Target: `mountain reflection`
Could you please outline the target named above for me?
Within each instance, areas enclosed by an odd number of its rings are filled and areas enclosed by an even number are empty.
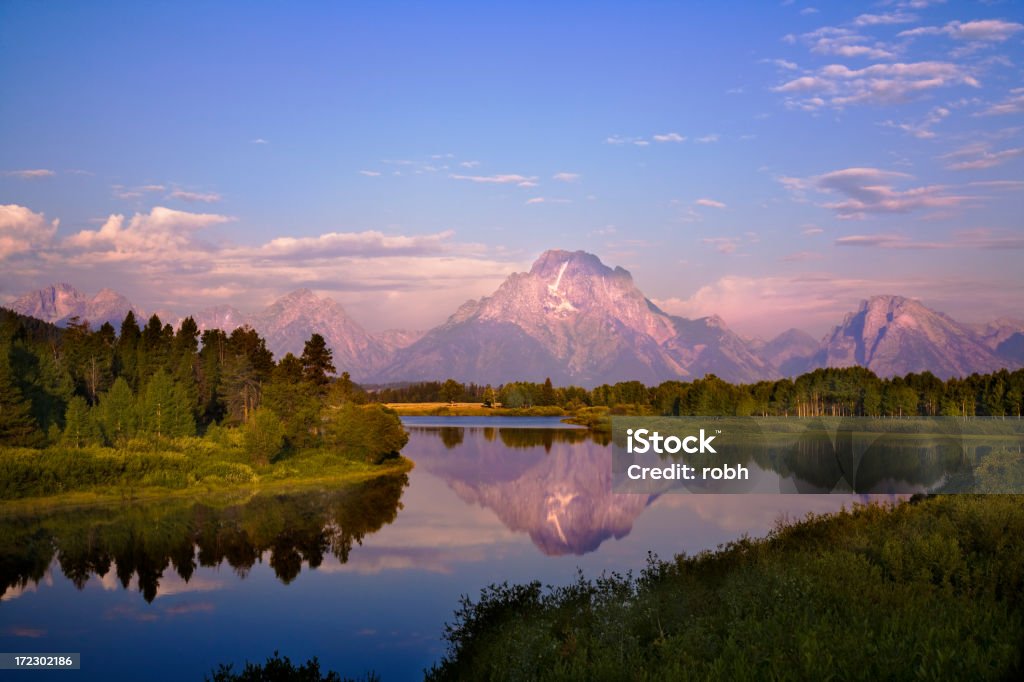
[[[154,599],[166,570],[171,569],[187,584],[198,566],[217,566],[227,562],[241,578],[269,551],[269,563],[279,580],[287,584],[299,575],[304,561],[311,569],[320,566],[328,552],[345,564],[354,545],[396,519],[408,478],[404,474],[377,478],[367,482],[335,490],[319,490],[290,494],[258,494],[245,503],[220,506],[183,501],[127,507],[108,507],[49,514],[21,516],[0,520],[0,594],[23,589],[31,583],[39,584],[55,556],[62,572],[81,590],[93,575],[107,580],[111,571],[126,590],[134,577],[147,603]]]
[[[894,494],[974,489],[976,483],[969,467],[979,461],[981,448],[944,434],[909,440],[899,434],[872,434],[869,438],[840,430],[830,436],[821,428],[770,439],[720,447],[720,461],[745,465],[751,472],[747,481],[695,480],[650,480],[621,487],[614,485],[634,459],[619,446],[611,448],[609,436],[573,429],[412,426],[408,451],[419,467],[440,478],[463,502],[491,510],[509,530],[527,534],[544,555],[584,554],[594,551],[608,538],[622,538],[631,532],[634,522],[651,502],[664,493],[725,493],[768,492]],[[658,467],[674,461],[707,464],[699,455],[651,456],[644,463]]]
[[[413,428],[408,453],[420,467],[444,480],[463,501],[491,509],[509,530],[527,533],[535,545],[546,555],[583,554],[594,551],[609,537],[622,538],[630,532],[634,522],[654,496],[613,494],[611,486],[611,460],[607,446],[609,437],[582,429],[486,428]],[[458,439],[446,432],[453,430],[464,432]]]

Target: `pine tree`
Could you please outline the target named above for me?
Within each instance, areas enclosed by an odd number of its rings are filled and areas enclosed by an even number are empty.
[[[333,362],[333,350],[328,347],[324,338],[319,334],[314,333],[305,344],[301,359],[304,375],[306,380],[322,389],[329,383],[328,375],[337,372]]]
[[[226,408],[225,421],[236,423],[245,423],[261,402],[262,396],[262,383],[257,372],[245,356],[237,355],[229,355],[223,365],[221,379],[219,385],[219,397]]]
[[[138,387],[138,350],[140,343],[141,333],[137,321],[133,312],[129,310],[121,326],[120,331],[115,347],[115,372],[126,378],[130,386]]]
[[[147,384],[140,410],[142,431],[157,439],[195,435],[195,423],[185,391],[176,383],[166,371],[158,370]]]
[[[144,385],[159,369],[166,369],[170,352],[170,342],[173,338],[173,331],[170,339],[165,335],[164,328],[158,316],[153,314],[142,332],[137,354],[138,360],[138,370],[140,386]]]
[[[87,402],[81,396],[74,396],[69,403],[65,415],[65,425],[62,435],[61,441],[65,444],[78,448],[88,445],[96,444],[99,439],[99,431]]]
[[[29,401],[25,400],[13,379],[9,363],[5,352],[0,354],[0,444],[31,447],[41,443],[43,435],[31,414],[31,409]]]
[[[556,404],[556,397],[553,385],[549,376],[545,381],[542,388],[540,400],[538,401],[538,405],[549,406]]]
[[[99,421],[105,438],[111,445],[118,446],[136,435],[138,428],[138,417],[135,397],[128,383],[123,377],[119,377],[108,392],[101,396],[99,407]]]
[[[221,381],[225,359],[227,354],[227,336],[221,329],[205,330],[201,335],[202,347],[199,353],[198,384],[198,399],[202,407],[202,421],[207,424],[219,421],[223,418],[226,409],[221,397]]]

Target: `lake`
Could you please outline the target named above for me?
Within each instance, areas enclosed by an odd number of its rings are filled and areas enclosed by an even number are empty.
[[[852,495],[759,495],[613,494],[609,440],[550,418],[405,417],[411,436],[403,453],[417,464],[411,473],[332,490],[232,496],[201,502],[179,500],[141,505],[93,507],[0,520],[0,652],[81,652],[81,671],[32,672],[31,679],[93,679],[201,680],[220,662],[262,661],[276,650],[298,662],[318,655],[324,668],[355,676],[374,669],[386,680],[416,679],[443,653],[442,630],[464,593],[474,597],[489,583],[538,580],[555,586],[573,581],[579,569],[592,577],[604,571],[641,571],[650,550],[663,558],[710,549],[744,535],[763,536],[780,519],[830,511],[868,498]]]

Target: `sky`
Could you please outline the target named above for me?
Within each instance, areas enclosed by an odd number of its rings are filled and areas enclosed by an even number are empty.
[[[506,3],[36,2],[0,1],[0,302],[61,280],[89,293],[112,287],[144,310],[186,313],[224,303],[250,312],[301,286],[334,298],[368,330],[434,327],[466,300],[491,294],[511,272],[524,271],[547,248],[582,249],[628,270],[644,293],[669,312],[690,317],[718,314],[740,334],[768,337],[795,326],[820,335],[871,294],[903,294],[969,323],[1024,313],[1024,7],[1021,3],[900,0],[863,3],[785,2],[528,2]]]

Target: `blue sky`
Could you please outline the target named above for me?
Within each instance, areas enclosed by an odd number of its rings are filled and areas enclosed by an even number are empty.
[[[846,3],[485,3],[2,3],[0,22],[0,298],[62,279],[89,291],[114,287],[145,309],[184,312],[223,302],[251,311],[299,285],[335,297],[368,329],[433,326],[464,300],[485,295],[547,248],[584,249],[631,270],[641,289],[668,310],[689,316],[718,313],[740,333],[770,335],[795,324],[818,334],[871,293],[904,293],[969,322],[1023,314],[1024,280],[1019,263],[1024,241],[1024,10],[1018,3],[906,2]]]

